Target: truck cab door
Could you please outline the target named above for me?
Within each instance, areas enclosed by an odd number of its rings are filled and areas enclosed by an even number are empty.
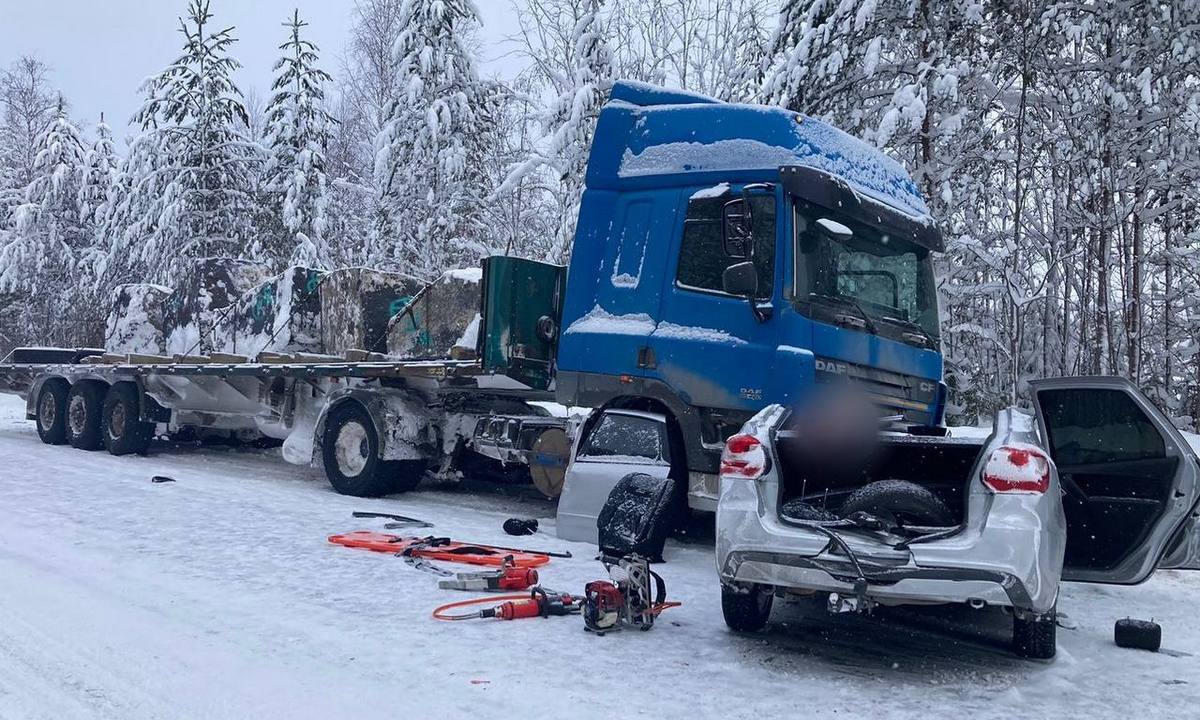
[[[776,257],[779,240],[776,218],[779,191],[775,186],[757,185],[745,190],[724,185],[681,195],[687,211],[678,223],[667,274],[663,284],[660,320],[650,338],[658,375],[689,405],[741,413],[725,434],[736,431],[741,422],[763,406],[778,341],[779,323],[770,321],[779,286]],[[726,204],[746,201],[753,209],[752,233],[735,249],[725,242],[722,227]],[[724,290],[724,271],[744,261],[757,286],[754,301]],[[722,444],[725,436],[707,439]]]
[[[1185,565],[1200,539],[1195,538],[1197,505],[1200,495],[1200,471],[1194,451],[1170,421],[1128,381],[1119,377],[1049,378],[1031,382],[1041,434],[1058,470],[1067,529],[1064,580],[1134,585],[1146,579],[1165,559]]]

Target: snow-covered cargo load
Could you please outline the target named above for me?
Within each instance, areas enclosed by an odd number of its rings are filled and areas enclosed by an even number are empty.
[[[166,349],[167,354],[191,355],[218,352],[233,353],[233,349],[222,336],[214,331],[217,326],[227,321],[231,313],[230,307],[246,296],[270,276],[270,271],[264,264],[252,261],[228,258],[206,258],[198,261],[181,280],[170,297],[165,315],[167,332]]]
[[[387,351],[388,326],[390,319],[411,302],[424,284],[419,280],[406,275],[358,267],[332,270],[320,284],[321,334],[324,353],[338,355],[354,349],[382,353]]]
[[[256,288],[240,297],[228,314],[227,318],[217,326],[215,344],[224,347],[228,352],[253,358],[262,352],[318,354],[322,352],[320,285],[327,271],[298,266],[294,266],[262,283]]]
[[[121,354],[133,353],[152,354],[163,354],[166,346],[166,336],[165,311],[173,291],[166,286],[144,283],[119,285],[114,292],[112,306],[107,318],[104,345],[109,352]]]
[[[481,302],[480,285],[483,273],[481,268],[450,270],[425,287],[389,322],[387,337],[387,353],[392,356],[408,359],[417,359],[473,356],[476,346],[475,333],[469,332],[473,327],[477,330]]]

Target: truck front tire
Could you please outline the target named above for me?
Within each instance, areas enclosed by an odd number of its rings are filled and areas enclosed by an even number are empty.
[[[36,426],[39,437],[43,443],[50,445],[60,445],[67,442],[66,412],[69,387],[65,381],[56,378],[44,382],[39,392],[36,407]]]
[[[747,588],[722,583],[722,611],[727,626],[737,632],[757,632],[765,627],[769,619],[773,603],[773,594],[769,588],[758,585],[751,585]]]
[[[148,450],[154,431],[154,424],[141,421],[137,386],[132,383],[123,382],[112,385],[105,398],[102,415],[102,423],[105,445],[109,453],[117,456],[129,454],[143,454]]]
[[[92,381],[81,381],[72,385],[67,396],[66,413],[67,436],[73,448],[90,451],[98,450],[103,447],[102,425],[102,411],[106,387],[103,383]]]
[[[372,417],[362,405],[356,402],[344,402],[329,413],[322,438],[322,458],[327,478],[334,489],[340,494],[361,497],[375,497],[391,493],[404,492],[415,488],[421,480],[426,468],[425,460],[402,460],[384,461],[379,456],[379,439]]]

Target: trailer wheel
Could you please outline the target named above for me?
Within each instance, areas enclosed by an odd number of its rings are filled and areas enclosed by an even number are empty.
[[[138,388],[134,383],[122,382],[114,385],[108,391],[103,405],[102,422],[105,444],[109,453],[117,456],[136,453],[143,454],[148,450],[154,431],[154,424],[139,420]]]
[[[1013,649],[1017,656],[1034,659],[1052,659],[1056,653],[1056,635],[1057,623],[1056,610],[1052,609],[1047,613],[1040,615],[1015,615],[1013,619]]]
[[[66,413],[67,435],[72,446],[78,449],[92,451],[100,449],[103,445],[101,422],[104,397],[106,388],[102,383],[90,381],[81,381],[72,385],[67,397],[67,409]]]
[[[737,632],[757,632],[765,627],[769,619],[773,603],[773,593],[769,588],[758,585],[751,585],[747,588],[736,587],[722,582],[721,588],[723,616],[728,627]]]
[[[379,440],[372,418],[364,407],[356,402],[345,402],[332,410],[326,420],[322,443],[322,458],[327,478],[334,489],[340,494],[361,497],[372,497],[382,495],[392,491],[395,484],[386,463],[379,458]]]
[[[67,398],[69,388],[65,381],[57,378],[44,382],[39,392],[36,408],[36,426],[39,437],[43,443],[50,445],[60,445],[65,443],[67,439],[66,414]]]

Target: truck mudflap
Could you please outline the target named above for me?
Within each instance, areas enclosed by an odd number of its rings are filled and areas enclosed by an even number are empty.
[[[1042,612],[1046,608],[1035,608],[1032,597],[1023,582],[1015,575],[1001,571],[961,567],[922,567],[914,565],[883,565],[859,558],[856,563],[866,584],[865,594],[885,598],[889,596],[902,597],[906,594],[900,584],[905,581],[921,581],[926,587],[918,594],[932,598],[940,598],[948,602],[967,601],[980,595],[965,588],[967,584],[996,586],[1002,592],[1012,608]],[[832,560],[825,557],[766,551],[747,550],[731,552],[720,572],[723,578],[771,584],[769,576],[771,572],[782,572],[790,576],[783,585],[813,587],[842,592],[853,592],[860,577],[855,565],[847,560]],[[797,581],[790,569],[807,576],[803,583]],[[757,566],[752,578],[747,571],[750,564]],[[945,584],[942,592],[930,590],[937,587],[934,583]]]

